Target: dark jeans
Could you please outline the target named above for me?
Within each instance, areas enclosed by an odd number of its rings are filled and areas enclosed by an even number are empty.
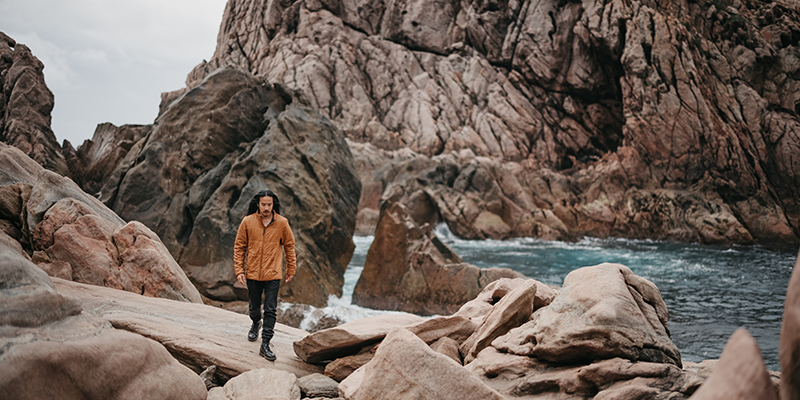
[[[256,324],[262,317],[261,311],[262,301],[262,293],[263,295],[263,316],[262,341],[270,341],[274,335],[274,328],[276,321],[276,317],[277,299],[281,280],[261,281],[247,279],[247,283],[249,304],[249,315],[252,321]]]

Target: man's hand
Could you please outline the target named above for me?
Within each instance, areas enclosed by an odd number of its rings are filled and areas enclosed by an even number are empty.
[[[238,281],[241,285],[246,285],[245,274],[240,274],[236,276]]]
[[[293,278],[294,275],[287,275],[286,279],[285,280],[286,283],[290,282]]]

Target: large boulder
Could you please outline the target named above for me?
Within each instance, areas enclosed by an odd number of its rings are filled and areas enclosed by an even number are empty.
[[[798,242],[800,214],[798,168],[792,160],[800,144],[796,70],[800,17],[788,2],[737,1],[679,4],[632,1],[593,0],[568,4],[556,0],[507,2],[420,1],[397,3],[381,1],[307,1],[301,2],[238,0],[227,4],[214,54],[187,75],[187,87],[162,97],[162,108],[221,66],[234,64],[268,80],[306,91],[312,105],[341,128],[348,139],[364,146],[353,146],[366,196],[360,200],[361,232],[370,232],[376,221],[380,197],[415,204],[420,214],[446,222],[457,235],[470,238],[522,236],[568,239],[584,236],[647,238],[711,243]],[[413,202],[421,190],[428,195],[430,202]],[[423,10],[437,9],[433,17]]]
[[[532,279],[500,279],[487,286],[476,298],[462,306],[455,315],[430,318],[406,324],[397,316],[372,317],[343,325],[348,329],[334,328],[317,332],[295,343],[295,351],[309,361],[334,360],[326,365],[325,374],[339,381],[340,397],[347,399],[384,398],[401,390],[419,397],[470,398],[471,394],[461,393],[462,387],[451,388],[449,376],[442,377],[442,371],[453,372],[470,387],[476,376],[483,384],[473,388],[483,396],[493,397],[495,392],[508,398],[686,399],[708,378],[708,362],[683,369],[677,349],[666,337],[657,338],[657,333],[666,334],[663,327],[649,325],[666,323],[666,308],[654,285],[616,263],[578,269],[566,278],[564,287],[557,292]],[[546,353],[559,345],[563,346],[562,357]],[[429,384],[429,376],[437,376],[439,386],[432,388]],[[540,342],[547,348],[540,354],[533,351]],[[535,337],[531,325],[543,334]],[[493,390],[485,394],[486,386]],[[450,366],[439,364],[446,360]]]
[[[720,357],[718,365],[706,381],[691,398],[696,400],[719,399],[741,400],[750,399],[779,400],[778,392],[771,380],[756,342],[744,328],[739,328],[731,336]],[[788,371],[790,377],[793,371]]]
[[[316,332],[305,337],[293,344],[294,352],[303,360],[310,363],[320,362],[358,353],[361,348],[377,343],[382,340],[392,328],[405,326],[420,322],[423,318],[409,314],[381,314],[376,316],[363,318],[332,328]]]
[[[293,281],[280,287],[283,300],[320,306],[325,305],[330,294],[341,295],[344,272],[354,250],[352,239],[360,187],[348,146],[338,129],[316,111],[302,94],[233,68],[222,68],[207,76],[201,84],[174,100],[156,120],[149,134],[132,146],[102,187],[100,199],[125,219],[140,221],[157,233],[171,253],[204,295],[219,300],[245,299],[246,291],[234,287],[233,244],[239,224],[247,211],[249,201],[259,190],[270,188],[280,198],[283,216],[288,218],[296,240],[298,271]]]
[[[624,265],[605,263],[596,266],[580,268],[567,275],[563,286],[550,304],[537,310],[529,322],[511,330],[508,334],[495,340],[492,345],[498,349],[512,354],[529,356],[556,363],[575,363],[619,357],[635,361],[644,361],[674,364],[681,367],[680,351],[670,339],[667,327],[668,311],[657,287],[647,280],[636,275]]]
[[[0,143],[0,164],[5,172],[0,177],[0,220],[4,221],[4,231],[19,242],[32,257],[32,261],[49,274],[69,280],[130,291],[151,296],[200,303],[203,299],[162,243],[159,237],[139,222],[126,223],[97,199],[84,192],[70,179],[43,168],[14,147]]]
[[[493,347],[488,347],[471,363],[465,367],[470,372],[479,376],[483,382],[509,398],[582,398],[605,399],[684,399],[691,395],[705,380],[693,372],[683,370],[672,364],[641,362],[634,362],[620,358],[614,358],[575,365],[544,362],[535,358],[502,352]]]
[[[550,304],[558,292],[551,287],[535,280],[518,278],[512,279],[503,278],[495,281],[486,286],[478,296],[463,305],[454,315],[474,319],[478,319],[482,321],[494,310],[494,306],[507,295],[526,287],[532,282],[535,286],[533,305],[533,311]]]
[[[31,261],[18,242],[0,231],[0,259],[3,263],[0,267],[0,282],[4,282],[0,291],[0,298],[3,305],[0,309],[0,326],[34,327],[47,324],[81,312],[81,308],[79,303],[56,292],[48,276]]]
[[[503,399],[501,395],[486,385],[456,362],[444,355],[434,351],[415,335],[400,326],[391,330],[379,347],[371,361],[362,367],[364,376],[353,374],[341,383],[346,387],[350,386],[347,392],[342,391],[340,385],[340,396],[348,400],[392,398],[439,399]],[[357,387],[347,381],[360,379]]]
[[[800,267],[800,254],[799,254],[790,279],[786,293],[779,345],[779,356],[781,365],[782,377],[780,383],[780,398],[785,399],[800,399]]]
[[[30,343],[15,344],[0,356],[0,366],[6,372],[0,376],[0,388],[7,397],[17,399],[42,399],[46,398],[77,399],[144,398],[205,400],[207,396],[206,387],[198,375],[176,361],[162,345],[150,339],[128,332],[116,330],[104,330],[98,334],[64,342],[43,340]]]
[[[44,66],[41,61],[34,56],[29,48],[0,32],[0,141],[16,147],[44,167],[63,175],[70,176],[70,171],[51,127],[51,115],[54,105],[54,95],[46,85],[43,72]]]
[[[81,299],[64,293],[53,285],[50,278],[29,260],[19,243],[0,232],[0,277],[3,283],[0,293],[0,361],[0,390],[7,398],[22,399],[65,398],[72,399],[143,398],[186,399],[206,399],[206,388],[200,377],[174,359],[163,345],[143,336],[111,328],[111,324],[97,318],[93,306],[85,307]],[[87,285],[92,289],[110,291],[113,295],[106,298],[107,306],[114,302],[113,294],[127,292]],[[156,315],[164,310],[155,307],[149,311]],[[158,300],[176,304],[187,304],[166,300]]]
[[[294,375],[284,371],[262,368],[245,372],[228,381],[224,386],[211,389],[208,393],[208,400],[241,400],[258,399],[281,400],[300,400],[301,396],[301,391],[298,385],[298,378]]]
[[[460,352],[464,359],[465,363],[471,362],[479,352],[490,345],[492,341],[528,321],[534,310],[534,300],[537,287],[534,280],[528,280],[522,287],[518,288],[502,297],[493,307],[490,313],[486,316],[485,320],[470,337],[466,339],[460,347]]]
[[[365,265],[353,292],[353,303],[370,308],[404,311],[423,315],[452,314],[468,301],[476,297],[487,284],[501,278],[516,278],[524,276],[512,270],[495,268],[481,269],[466,263],[435,235],[430,225],[418,226],[403,204],[387,201],[382,206],[374,239],[367,254]]]

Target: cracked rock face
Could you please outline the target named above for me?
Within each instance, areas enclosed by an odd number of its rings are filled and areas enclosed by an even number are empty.
[[[418,226],[402,204],[386,201],[382,206],[375,238],[367,254],[364,268],[353,291],[353,304],[375,309],[402,311],[423,315],[446,315],[455,313],[467,302],[473,299],[490,283],[502,278],[524,278],[524,275],[507,268],[480,268],[466,263],[435,235],[430,225]]]
[[[137,221],[127,223],[99,201],[83,191],[71,180],[43,168],[16,148],[0,143],[0,162],[3,172],[0,176],[0,235],[12,240],[23,250],[27,259],[49,275],[77,282],[129,291],[152,297],[159,297],[188,302],[203,303],[200,294],[154,232]]]
[[[196,67],[187,78],[187,89],[163,96],[163,105],[193,87],[218,66],[232,63],[268,80],[307,92],[310,104],[340,127],[351,143],[367,197],[362,196],[359,232],[369,233],[374,226],[380,199],[410,200],[421,189],[426,190],[435,204],[429,222],[446,222],[457,235],[470,238],[524,236],[565,239],[583,236],[615,236],[720,243],[797,242],[800,223],[797,169],[791,158],[798,150],[797,86],[799,17],[794,8],[778,3],[733,0],[714,3],[679,2],[660,5],[637,1],[544,2],[466,1],[274,1],[230,0],[226,8],[214,56]],[[487,170],[479,184],[470,189],[475,169]],[[439,179],[428,179],[432,169],[446,171]],[[398,162],[410,162],[402,173],[392,167]],[[494,193],[480,192],[495,186],[504,189]]]
[[[147,134],[130,147],[102,187],[100,199],[125,219],[140,221],[155,231],[203,295],[220,300],[246,299],[246,288],[234,286],[233,245],[239,224],[247,212],[249,202],[258,191],[268,188],[276,193],[295,236],[298,271],[291,283],[281,285],[281,296],[285,301],[324,306],[330,294],[341,295],[344,271],[355,249],[352,239],[360,187],[349,149],[339,130],[310,107],[303,95],[234,68],[221,68],[206,78],[201,85],[185,93],[162,113]]]
[[[50,115],[54,106],[54,96],[45,83],[43,72],[44,66],[31,52],[29,48],[0,32],[0,141],[16,147],[44,167],[70,177],[70,170],[54,134],[50,127]]]

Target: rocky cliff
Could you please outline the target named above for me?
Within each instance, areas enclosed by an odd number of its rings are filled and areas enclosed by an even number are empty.
[[[599,0],[592,1],[342,0],[230,0],[226,6],[214,56],[196,67],[187,78],[187,89],[163,96],[162,108],[222,65],[233,64],[265,78],[306,92],[312,105],[339,126],[351,142],[364,188],[360,205],[362,233],[372,228],[381,199],[407,200],[423,197],[434,208],[431,217],[447,223],[452,231],[466,238],[527,236],[569,240],[583,235],[632,237],[713,243],[798,242],[800,215],[798,168],[793,160],[798,151],[798,48],[800,20],[796,3],[741,0],[656,2]]]
[[[124,219],[140,221],[154,230],[203,294],[218,300],[246,298],[246,288],[234,286],[233,244],[239,224],[247,211],[249,202],[260,189],[271,188],[281,201],[283,215],[289,219],[297,243],[298,271],[295,279],[280,289],[283,300],[319,306],[326,304],[329,294],[341,295],[344,272],[354,249],[352,239],[360,187],[349,148],[339,130],[313,109],[303,94],[234,68],[221,68],[206,77],[201,84],[172,102],[151,126],[98,130],[94,139],[78,149],[76,159],[87,160],[84,169],[98,173],[86,175],[86,188],[103,180],[99,198]]]
[[[33,55],[28,47],[0,32],[0,141],[15,146],[46,168],[70,177],[70,171],[50,125],[52,112],[54,105],[54,95],[46,85],[43,73],[44,65]]]

